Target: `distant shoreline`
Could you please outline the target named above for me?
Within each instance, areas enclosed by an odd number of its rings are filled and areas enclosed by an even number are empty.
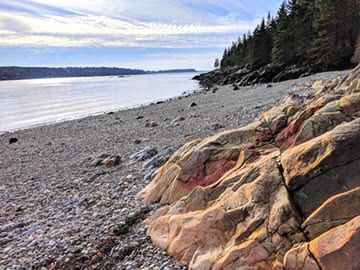
[[[129,111],[133,111],[152,110],[153,107],[159,106],[162,104],[166,104],[170,106],[175,103],[180,102],[180,100],[188,100],[189,104],[195,100],[197,103],[199,98],[208,95],[202,95],[207,93],[200,85],[199,88],[193,91],[185,91],[183,94],[169,98],[160,99],[151,101],[144,103],[139,104],[132,106],[120,107],[116,109],[112,109],[104,111],[100,111],[77,117],[59,120],[49,121],[51,122],[29,125],[24,127],[7,130],[0,130],[0,137],[7,134],[15,134],[19,132],[26,132],[27,130],[38,129],[66,124],[81,121],[87,121],[87,119],[93,119],[97,120],[107,115],[115,113],[118,114],[125,113]],[[322,79],[327,79],[333,77],[336,75],[343,75],[346,71],[335,71],[329,72],[319,73],[306,78],[302,78],[286,81],[279,83],[275,83],[281,85],[288,85],[289,88],[292,83],[297,82],[308,81],[312,79],[312,81]],[[265,84],[261,84],[257,86],[242,87],[242,89],[248,91],[254,88],[264,88],[268,93],[269,91]],[[232,89],[233,85],[227,85],[223,86],[218,86],[218,89],[227,89],[226,92],[231,93],[232,91],[236,92],[238,91],[231,90],[230,92],[228,88]],[[225,97],[225,100],[230,100],[233,98]],[[143,74],[146,75],[152,75],[150,74]]]
[[[113,67],[61,67],[57,68],[49,67],[25,67],[9,66],[0,67],[0,81],[35,79],[57,78],[78,77],[90,77],[117,76],[139,75],[154,74],[182,73],[191,72],[197,72],[196,69],[176,69],[153,71],[149,71],[138,69],[119,68]]]

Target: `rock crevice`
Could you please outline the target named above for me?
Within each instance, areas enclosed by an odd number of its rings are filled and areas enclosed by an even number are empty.
[[[360,107],[357,102],[360,83],[360,65],[348,77],[337,84],[333,81],[314,94],[306,96],[290,96],[282,101],[274,108],[266,112],[254,123],[240,129],[224,132],[206,139],[193,141],[182,146],[160,170],[148,187],[138,194],[148,203],[160,202],[164,206],[148,220],[149,226],[148,233],[154,243],[179,260],[188,263],[190,269],[203,270],[230,269],[321,269],[360,269],[360,260],[357,255],[359,249],[360,215],[359,185],[360,181],[360,149],[358,145],[360,137]]]

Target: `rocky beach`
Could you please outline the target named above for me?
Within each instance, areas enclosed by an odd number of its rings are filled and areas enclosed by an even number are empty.
[[[148,204],[160,202],[163,206],[146,221],[149,225],[148,234],[153,242],[180,261],[188,263],[191,270],[249,269],[321,270],[328,269],[354,270],[360,268],[359,252],[360,226],[359,150],[360,122],[360,64],[353,71],[343,78],[334,79],[328,82],[320,81],[313,83],[312,88],[317,91],[302,95],[292,94],[283,99],[253,122],[240,128],[226,131],[207,138],[194,140],[183,145],[160,170],[150,184],[138,194]]]
[[[154,215],[159,207],[158,200],[147,200],[156,203],[147,205],[137,197],[138,193],[149,184],[156,172],[181,145],[196,139],[202,139],[226,130],[233,130],[255,121],[261,114],[289,95],[293,98],[313,95],[315,91],[312,87],[316,81],[326,82],[349,73],[345,71],[322,73],[300,79],[276,83],[242,87],[235,91],[233,85],[221,86],[171,100],[137,108],[14,132],[0,135],[0,200],[2,205],[0,209],[0,269],[179,269],[187,269],[187,266],[176,261],[164,251],[154,245],[146,232],[150,222],[143,222]],[[161,203],[171,203],[179,198],[165,199]],[[179,253],[167,250],[179,260]],[[189,262],[190,256],[181,258],[183,262]],[[155,239],[158,232],[149,235]],[[152,232],[156,231],[152,223]]]

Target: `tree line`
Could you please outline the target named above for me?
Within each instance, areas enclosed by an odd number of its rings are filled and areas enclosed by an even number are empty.
[[[68,67],[64,68],[40,67],[23,67],[11,66],[7,67],[0,67],[0,80],[32,79],[39,78],[71,77],[102,76],[114,76],[137,75],[147,74],[168,73],[191,72],[197,72],[193,69],[176,69],[170,70],[148,71],[137,69],[122,68],[112,67]]]
[[[360,1],[356,0],[290,0],[282,3],[275,17],[270,15],[260,23],[252,33],[250,32],[242,37],[225,50],[221,60],[216,59],[215,66],[228,67],[237,66],[255,69],[271,64],[278,67],[284,67],[292,65],[310,65],[319,70],[327,70],[347,68],[353,63],[360,62],[360,40],[359,36],[360,20]]]

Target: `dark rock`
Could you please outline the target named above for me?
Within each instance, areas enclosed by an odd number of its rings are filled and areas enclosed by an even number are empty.
[[[145,117],[143,116],[139,115],[141,116],[137,116],[136,118],[137,120],[142,119]]]
[[[101,161],[101,164],[109,167],[115,166],[121,163],[122,159],[120,155],[114,155],[110,156],[106,158]]]
[[[94,157],[90,157],[85,160],[85,162],[88,162],[90,166],[94,167],[98,166],[103,165],[110,167],[115,166],[121,163],[122,161],[122,157],[119,155],[113,155],[105,153],[104,153]]]
[[[145,147],[145,148],[138,152],[133,154],[130,158],[138,162],[147,160],[158,154],[158,152],[156,148],[150,147]]]
[[[113,229],[113,233],[118,236],[126,234],[129,232],[129,227],[125,222],[121,222],[117,224]]]
[[[91,161],[89,165],[93,167],[99,166],[100,165],[102,160],[98,158],[96,158],[92,160]]]
[[[194,102],[189,105],[190,107],[194,107],[198,105]]]
[[[138,211],[131,213],[125,217],[125,222],[127,226],[132,226],[145,218],[146,214],[150,212],[151,210],[151,208],[147,206],[143,207]]]
[[[274,82],[278,82],[287,80],[296,79],[307,73],[309,73],[311,72],[310,68],[306,66],[293,65],[285,68],[274,77],[273,80]]]
[[[215,124],[210,125],[209,129],[213,130],[217,130],[225,127],[225,125],[217,123],[213,123]]]
[[[177,118],[172,121],[171,122],[172,125],[175,126],[179,126],[179,122],[184,121],[185,121],[185,118],[184,117],[181,117]]]
[[[153,121],[148,121],[145,125],[145,127],[154,127],[158,126],[157,122]]]
[[[131,226],[135,224],[140,218],[140,213],[138,212],[133,212],[126,216],[125,223],[129,226]]]
[[[167,148],[165,151],[156,155],[149,160],[143,164],[143,167],[147,169],[152,169],[157,168],[163,165],[171,156],[175,151],[173,148]]]
[[[277,82],[291,79],[295,79],[303,76],[307,76],[313,73],[311,66],[300,65],[296,65],[283,68],[272,64],[267,65],[256,69],[252,69],[249,67],[228,67],[216,70],[196,76],[195,75],[194,79],[199,81],[201,86],[202,86],[206,89],[210,89],[216,85],[228,85],[233,84],[234,86],[234,90],[238,90],[238,87],[270,82]],[[235,87],[236,83],[237,87]]]
[[[135,139],[134,142],[134,144],[141,144],[142,142],[142,140],[140,139]]]
[[[9,139],[9,144],[13,144],[19,141],[18,140],[18,139],[14,137]]]
[[[149,181],[152,180],[159,171],[159,169],[157,168],[153,169],[149,172],[149,173],[145,175],[144,179],[145,181]]]
[[[132,245],[126,245],[122,247],[117,251],[117,255],[118,255],[116,259],[121,260],[122,260],[127,256],[131,254],[136,248],[136,246]]]

